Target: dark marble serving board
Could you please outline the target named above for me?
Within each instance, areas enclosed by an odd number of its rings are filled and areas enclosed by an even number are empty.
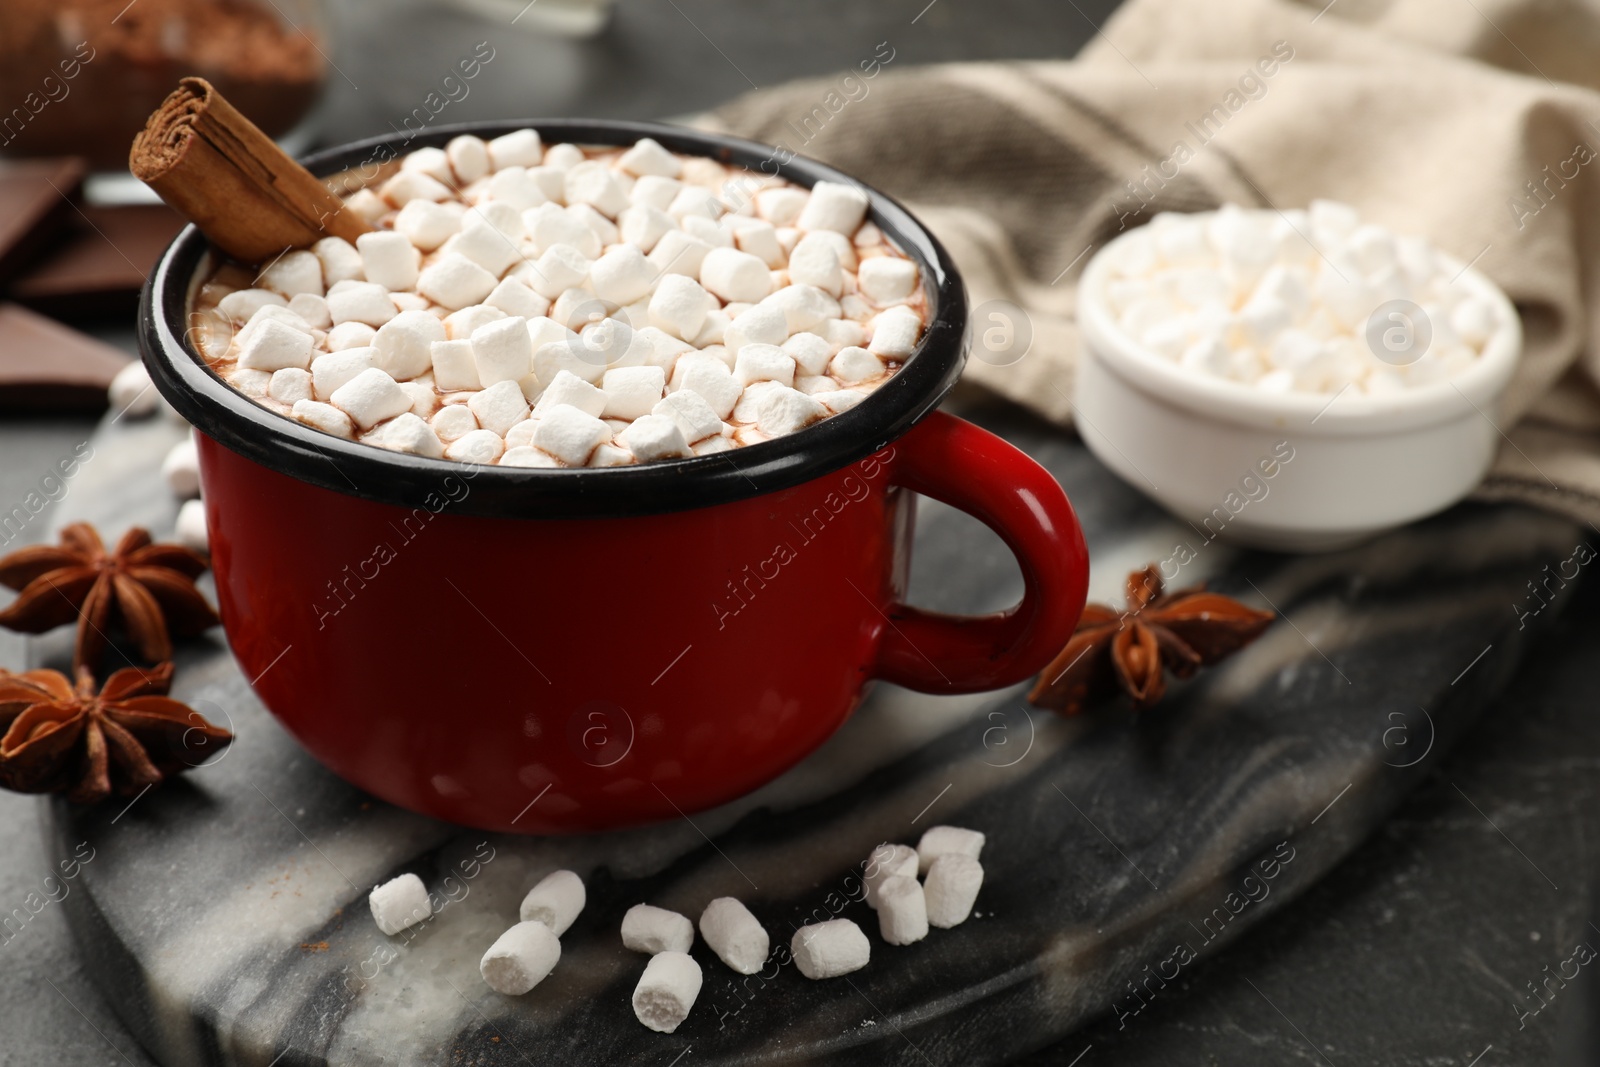
[[[673,823],[610,835],[544,839],[489,836],[423,819],[364,796],[311,762],[260,707],[217,636],[182,650],[175,694],[233,728],[239,740],[220,760],[135,800],[83,810],[42,802],[46,837],[63,857],[87,841],[95,853],[64,905],[89,969],[140,1041],[165,1064],[752,1063],[995,1064],[1056,1039],[1097,1015],[1133,1016],[1171,980],[1301,893],[1368,834],[1464,730],[1521,657],[1527,635],[1515,611],[1546,564],[1569,557],[1580,536],[1575,524],[1523,508],[1466,506],[1349,551],[1306,558],[1242,552],[1200,540],[1108,473],[1074,439],[1005,408],[968,413],[1021,445],[1060,477],[1080,511],[1094,558],[1092,597],[1116,600],[1124,573],[1188,543],[1198,550],[1179,575],[1281,610],[1285,618],[1244,653],[1137,717],[1115,709],[1069,722],[1025,707],[1020,689],[974,697],[929,697],[881,685],[839,735],[786,776],[735,804]],[[625,908],[642,900],[695,915],[711,897],[742,897],[781,943],[799,923],[837,913],[860,921],[874,945],[871,965],[847,978],[811,983],[790,967],[741,980],[697,944],[706,983],[691,1018],[670,1037],[636,1023],[628,999],[645,960],[622,949],[617,931]],[[987,878],[972,920],[908,948],[885,946],[865,905],[846,900],[852,869],[878,841],[910,841],[939,821],[983,829]],[[87,518],[112,535],[133,522],[168,531],[174,510],[155,472],[177,429],[160,420],[106,427],[58,521]],[[590,904],[566,936],[558,970],[529,996],[505,999],[481,984],[476,963],[535,878],[558,865],[586,875]],[[931,503],[920,515],[912,599],[948,611],[987,610],[1015,600],[1021,577],[999,540],[965,516]],[[393,940],[377,933],[365,906],[367,889],[405,870],[454,899],[430,921]],[[63,646],[43,640],[36,649],[47,660]]]

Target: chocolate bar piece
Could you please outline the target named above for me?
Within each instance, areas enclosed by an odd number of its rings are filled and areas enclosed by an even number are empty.
[[[162,252],[185,224],[179,215],[163,204],[114,206],[85,206],[72,212],[65,235],[56,248],[32,264],[10,287],[7,296],[36,310],[65,318],[133,314],[147,276]]]
[[[107,388],[117,372],[129,362],[129,356],[109,345],[15,304],[0,302],[0,413],[30,413],[99,412],[107,406]]]
[[[76,214],[73,202],[78,198],[86,171],[84,160],[74,157],[9,162],[0,167],[0,287],[9,282],[51,243]]]

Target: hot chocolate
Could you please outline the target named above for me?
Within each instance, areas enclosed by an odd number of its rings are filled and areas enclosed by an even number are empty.
[[[326,432],[393,450],[476,463],[529,467],[617,466],[719,452],[789,433],[853,407],[909,359],[921,337],[928,310],[919,270],[866,218],[867,195],[849,184],[820,182],[812,190],[698,157],[675,155],[648,138],[626,148],[546,147],[531,128],[486,141],[470,136],[408,154],[373,187],[355,190],[346,201],[375,227],[352,243],[335,237],[281,256],[258,272],[224,265],[201,287],[191,317],[190,337],[216,373],[259,404]]]

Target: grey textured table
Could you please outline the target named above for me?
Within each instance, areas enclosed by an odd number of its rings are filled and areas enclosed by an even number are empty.
[[[1586,906],[1597,858],[1595,805],[1600,728],[1593,720],[1589,663],[1600,632],[1594,589],[1573,607],[1470,737],[1375,837],[1310,894],[1123,1022],[1103,1021],[1028,1062],[1042,1064],[1288,1063],[1527,1064],[1551,1062],[1561,1032],[1596,1014],[1594,990],[1549,980],[1549,1006],[1534,1017],[1528,983],[1543,983],[1585,938],[1600,946]],[[884,39],[895,45],[897,63],[1072,54],[1110,5],[1080,4],[1043,12],[1019,4],[946,0],[878,5],[624,3],[611,33],[579,45],[541,40],[423,4],[349,6],[337,15],[344,42],[327,117],[326,138],[338,140],[380,130],[410,110],[454,58],[487,38],[500,58],[449,119],[568,113],[650,116],[691,112],[749,87],[849,66]],[[102,1002],[79,963],[57,906],[51,906],[0,947],[0,1065],[148,1063]],[[0,425],[0,501],[20,500],[47,465],[88,435],[88,422],[51,421]],[[49,870],[38,842],[35,801],[0,794],[0,902],[8,912],[39,888]],[[0,665],[20,664],[20,642],[0,634]],[[48,514],[29,530],[42,535]]]

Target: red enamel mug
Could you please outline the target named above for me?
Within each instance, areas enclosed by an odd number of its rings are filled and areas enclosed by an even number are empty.
[[[190,302],[214,255],[197,229],[186,228],[157,264],[141,305],[141,350],[158,389],[199,431],[201,477],[221,616],[231,648],[262,702],[315,758],[344,779],[382,799],[432,817],[500,832],[557,833],[618,828],[692,813],[733,799],[771,780],[817,747],[849,716],[874,678],[934,694],[1003,688],[1037,673],[1069,640],[1085,600],[1088,566],[1081,530],[1066,495],[1046,470],[1000,438],[934,409],[959,376],[967,348],[964,288],[945,251],[896,201],[870,190],[870,218],[921,268],[932,318],[917,353],[861,405],[794,434],[721,454],[612,469],[517,469],[477,466],[396,453],[326,435],[260,407],[217,378],[185,338]],[[995,615],[949,617],[905,605],[916,493],[947,502],[991,526],[1016,555],[1026,582],[1021,603]],[[772,150],[748,141],[647,123],[553,120],[441,128],[413,139],[381,138],[322,153],[306,163],[322,175],[471,132],[486,137],[533,125],[548,143],[627,144],[649,135],[673,151],[771,171]],[[800,185],[853,179],[798,157],[778,171]]]

